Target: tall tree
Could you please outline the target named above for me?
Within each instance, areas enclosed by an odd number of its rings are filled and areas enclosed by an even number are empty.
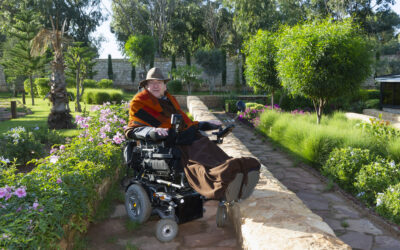
[[[108,78],[111,80],[113,80],[114,77],[113,72],[112,61],[110,53],[108,56]]]
[[[67,20],[65,31],[67,35],[74,38],[74,40],[83,42],[85,46],[89,46],[91,42],[90,34],[96,30],[96,29],[104,19],[100,7],[100,0],[82,0],[76,1],[54,0],[31,0],[30,3],[32,8],[41,14],[46,28],[51,30],[52,24],[49,18],[50,16],[54,20]]]
[[[222,6],[221,1],[210,1],[208,0],[203,8],[205,17],[203,25],[207,35],[207,38],[210,42],[213,48],[221,48],[222,44],[226,41],[228,37],[229,19],[229,14],[227,10]]]
[[[150,64],[153,59],[154,61],[155,46],[153,38],[151,36],[143,35],[139,35],[137,36],[131,36],[128,40],[125,45],[125,52],[129,57],[131,62],[135,65],[140,64],[145,72],[147,72],[147,67],[145,66]]]
[[[34,75],[38,73],[44,66],[46,62],[45,57],[41,56],[32,56],[30,52],[32,47],[31,40],[34,38],[38,31],[40,26],[38,22],[38,17],[32,10],[24,9],[15,15],[12,28],[8,32],[11,37],[15,37],[18,41],[10,51],[7,51],[2,64],[5,66],[5,70],[8,75],[29,77],[31,101],[33,106],[35,104],[34,99],[34,85],[33,81]]]
[[[84,80],[87,76],[89,74],[90,70],[94,65],[95,61],[93,60],[96,55],[92,48],[83,46],[83,42],[76,42],[71,46],[69,46],[68,50],[65,56],[67,68],[72,71],[75,77],[76,89],[76,98],[75,111],[82,112],[80,101],[84,91],[84,85],[83,87]]]
[[[65,68],[63,50],[65,46],[65,40],[64,36],[66,23],[66,19],[61,27],[59,27],[59,22],[54,23],[53,19],[50,15],[52,26],[52,30],[43,29],[37,34],[33,40],[33,44],[31,52],[34,55],[42,54],[46,51],[48,46],[51,45],[54,56],[51,65],[52,74],[50,79],[51,85],[49,98],[52,104],[52,108],[48,118],[48,127],[52,129],[58,129],[73,128],[72,118],[68,104],[69,100],[66,88],[65,73]]]
[[[371,71],[372,57],[370,47],[365,36],[359,34],[359,30],[352,24],[351,20],[346,20],[342,22],[334,22],[331,20],[326,20],[322,22],[307,23],[283,29],[277,42],[278,51],[277,54],[278,62],[277,66],[279,77],[285,89],[292,94],[299,94],[312,100],[314,105],[317,117],[317,122],[319,125],[324,107],[332,98],[357,90],[361,83],[370,75]]]
[[[131,35],[147,34],[152,36],[157,42],[157,54],[162,57],[163,51],[163,44],[166,36],[169,29],[168,24],[174,11],[175,5],[175,0],[113,0],[113,7],[114,13],[112,25],[115,31],[124,30],[126,31],[124,38],[126,39]],[[121,41],[125,42],[126,40]]]
[[[277,47],[275,46],[276,34],[266,31],[259,30],[257,34],[248,40],[245,44],[244,49],[246,57],[246,65],[245,74],[248,85],[252,87],[256,92],[263,91],[267,91],[271,93],[271,104],[274,108],[274,95],[277,90],[281,88],[276,67],[276,59]]]
[[[210,49],[212,50],[205,49],[201,49],[196,52],[195,55],[196,62],[200,65],[206,73],[212,76],[213,80],[213,81],[209,83],[210,94],[212,95],[215,87],[216,82],[216,78],[222,71],[222,53],[220,49]]]

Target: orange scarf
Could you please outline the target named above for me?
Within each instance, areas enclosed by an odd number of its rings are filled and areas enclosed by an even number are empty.
[[[152,94],[145,89],[143,91],[135,95],[130,103],[129,120],[129,127],[137,127],[146,126],[166,128],[171,128],[171,117],[168,117],[163,114],[163,110],[157,98],[152,95]],[[198,124],[197,120],[196,122],[191,121],[189,117],[182,111],[176,99],[167,92],[165,94],[179,114],[181,114],[183,118],[184,124],[184,129],[186,129],[193,125],[197,125]]]

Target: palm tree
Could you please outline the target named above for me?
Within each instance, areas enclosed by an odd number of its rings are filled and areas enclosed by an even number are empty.
[[[48,118],[48,127],[52,129],[62,129],[73,128],[72,117],[70,113],[68,94],[66,88],[65,74],[64,69],[65,69],[63,53],[63,48],[66,40],[64,37],[64,31],[66,24],[66,19],[64,22],[60,31],[58,28],[58,19],[55,26],[52,17],[50,17],[52,26],[52,30],[42,29],[34,38],[31,52],[33,55],[44,54],[48,46],[51,45],[53,50],[54,56],[53,60],[51,62],[51,68],[52,72],[50,80],[51,87],[49,95],[49,98],[52,104],[52,108]]]

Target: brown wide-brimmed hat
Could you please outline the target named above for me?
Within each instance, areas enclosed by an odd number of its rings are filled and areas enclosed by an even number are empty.
[[[153,68],[152,68],[147,72],[146,79],[139,82],[139,85],[141,88],[145,86],[148,80],[157,80],[164,81],[164,83],[166,83],[171,79],[167,78],[164,78],[164,77],[160,68],[155,67]]]

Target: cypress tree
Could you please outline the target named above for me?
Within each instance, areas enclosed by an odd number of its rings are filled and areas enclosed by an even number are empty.
[[[227,65],[226,58],[227,54],[225,49],[223,49],[221,50],[222,58],[222,86],[225,86],[226,85],[227,75]]]
[[[113,74],[112,61],[110,53],[108,56],[108,78],[111,80],[113,80]]]
[[[136,65],[132,64],[131,75],[131,79],[132,83],[134,83],[136,76],[136,71],[135,66]]]

